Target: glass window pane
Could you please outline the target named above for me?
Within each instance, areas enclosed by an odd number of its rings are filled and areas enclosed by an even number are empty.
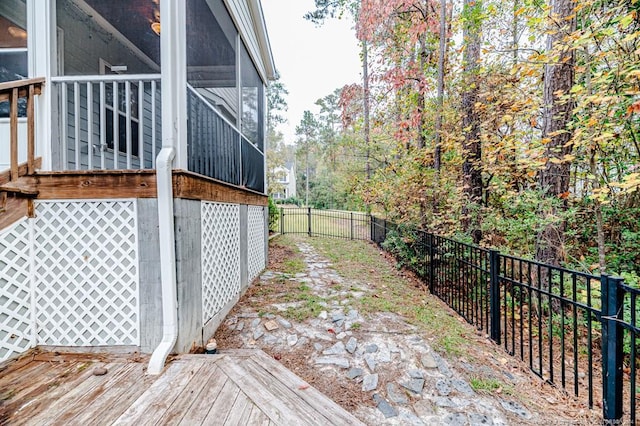
[[[135,0],[86,0],[82,1],[66,0],[56,0],[56,24],[61,30],[62,40],[58,47],[62,50],[59,54],[64,63],[63,69],[66,75],[92,75],[107,74],[113,71],[122,74],[160,73],[160,17],[159,2],[154,0],[141,1]],[[109,64],[109,68],[105,69],[104,64]]]
[[[27,78],[28,74],[27,39],[26,22],[26,5],[24,0],[0,0],[0,82],[12,81]],[[9,102],[0,102],[0,118],[9,116]],[[26,116],[26,103],[25,99],[19,99],[18,104],[18,113],[20,117]]]
[[[6,4],[1,1],[0,12],[0,49],[5,48],[27,48],[27,36],[26,25],[24,24],[26,12],[26,7],[24,3],[20,1],[10,1]],[[16,9],[9,8],[11,2]]]
[[[215,107],[217,111],[232,123],[236,125],[239,114],[238,99],[236,56],[236,42],[238,35],[237,31],[229,14],[221,0],[188,0],[187,5],[187,81],[193,87]]]
[[[242,90],[242,132],[244,136],[262,150],[264,102],[264,93],[262,81],[244,45],[242,45],[241,54]]]

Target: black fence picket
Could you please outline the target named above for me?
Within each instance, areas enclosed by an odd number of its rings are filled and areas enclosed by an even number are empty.
[[[371,241],[393,254],[402,265],[411,269],[422,279],[431,292],[450,306],[472,325],[485,332],[508,353],[525,361],[533,372],[545,380],[573,392],[576,396],[585,395],[592,409],[596,400],[602,400],[604,424],[636,424],[638,397],[638,354],[640,329],[638,325],[640,289],[625,284],[621,278],[588,274],[509,255],[433,234],[364,213],[307,209],[282,208],[280,212],[280,230],[283,234],[292,233]]]

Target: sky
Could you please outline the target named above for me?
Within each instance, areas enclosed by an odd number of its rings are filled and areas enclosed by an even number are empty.
[[[345,85],[360,82],[361,76],[360,52],[355,35],[352,22],[348,19],[329,19],[320,27],[302,18],[305,13],[314,9],[314,0],[262,0],[262,5],[276,67],[289,93],[287,98],[288,110],[285,114],[288,122],[278,127],[285,137],[285,143],[293,143],[295,139],[295,128],[299,123],[306,109],[318,113],[318,108],[314,105],[315,101],[331,93],[336,89]]]

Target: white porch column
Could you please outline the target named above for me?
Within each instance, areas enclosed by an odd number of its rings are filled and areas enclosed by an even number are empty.
[[[35,150],[36,156],[42,156],[42,170],[52,170],[52,133],[54,132],[52,115],[53,111],[53,101],[51,80],[56,64],[56,0],[26,0],[27,10],[28,56],[28,74],[30,78],[45,77],[46,81],[41,95],[36,97],[35,111],[36,115]]]
[[[174,168],[188,169],[187,146],[187,92],[186,85],[187,81],[186,60],[186,9],[185,0],[161,0],[160,4],[161,22],[161,45],[162,129],[163,146],[172,145],[176,151],[176,157],[174,163]]]

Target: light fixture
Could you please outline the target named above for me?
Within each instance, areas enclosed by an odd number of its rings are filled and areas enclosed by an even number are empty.
[[[12,37],[24,40],[28,39],[27,38],[27,31],[21,28],[13,26],[9,26],[8,28],[8,32]]]
[[[160,35],[161,27],[161,26],[160,22],[154,22],[151,24],[151,28],[156,35]]]

